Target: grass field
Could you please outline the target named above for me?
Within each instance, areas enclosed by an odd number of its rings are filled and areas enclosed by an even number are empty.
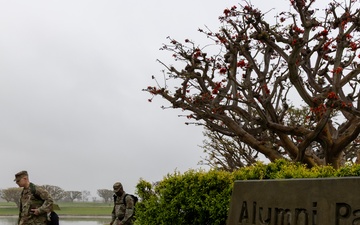
[[[65,202],[64,203],[60,202],[61,203],[57,203],[60,207],[61,210],[56,210],[57,214],[61,215],[78,216],[111,216],[112,206],[111,204],[107,203],[80,202],[75,202],[71,203]],[[0,216],[14,216],[18,215],[18,209],[14,203],[0,202]]]

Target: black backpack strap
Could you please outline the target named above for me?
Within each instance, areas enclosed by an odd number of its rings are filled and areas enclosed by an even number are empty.
[[[130,194],[125,194],[124,199],[123,197],[123,202],[126,208],[126,197]]]
[[[19,209],[21,209],[19,210],[19,216],[20,216],[21,213],[22,212],[22,202],[21,199],[20,199]],[[20,198],[22,198],[24,190],[23,188],[21,192]],[[20,218],[20,217],[19,217]]]
[[[44,200],[40,197],[41,196],[36,193],[36,185],[32,183],[30,183],[30,189],[31,193],[36,199],[41,200],[43,201]]]
[[[113,199],[115,203],[117,199],[117,195],[115,194],[114,193],[113,198]]]

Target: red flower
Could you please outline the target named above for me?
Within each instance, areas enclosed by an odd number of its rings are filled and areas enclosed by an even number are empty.
[[[251,7],[247,5],[247,6],[244,7],[244,10],[251,11],[252,11],[252,8]]]
[[[353,50],[351,51],[356,51],[357,47],[358,48],[356,43],[354,42],[350,42],[350,44],[349,44],[351,49]]]
[[[343,70],[343,68],[341,67],[336,68],[333,72],[335,74],[340,74]]]
[[[224,74],[228,71],[227,70],[224,66],[223,68],[221,68],[219,72],[221,73],[219,74]]]
[[[304,30],[296,26],[294,26],[293,29],[295,32],[300,33],[304,33]]]
[[[338,99],[338,97],[335,92],[329,92],[327,97],[329,98],[327,99]]]
[[[223,37],[218,34],[216,34],[216,36],[219,40],[221,43],[226,43],[227,42],[226,38]]]
[[[232,12],[228,9],[225,9],[224,12],[225,15],[228,16],[230,16],[228,15]]]
[[[326,106],[324,104],[320,104],[319,106],[314,108],[310,108],[310,112],[311,111],[315,113],[317,113],[321,115],[326,111]]]
[[[244,68],[242,67],[246,66],[246,64],[244,60],[242,60],[237,63],[237,67],[239,67]]]
[[[215,85],[214,90],[213,88],[212,94],[218,94],[219,90],[221,87],[221,82],[216,82]]]
[[[196,50],[193,56],[194,58],[198,58],[201,54],[201,51],[200,50]]]
[[[325,51],[329,50],[329,47],[333,41],[334,40],[330,40],[323,45],[323,50]]]
[[[320,35],[325,36],[329,35],[328,34],[328,30],[324,29],[324,30],[320,32]]]

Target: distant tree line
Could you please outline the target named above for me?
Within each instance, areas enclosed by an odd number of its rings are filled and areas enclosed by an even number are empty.
[[[75,200],[80,201],[89,201],[90,193],[91,192],[86,190],[82,191],[66,191],[63,189],[57,186],[51,185],[39,185],[42,187],[47,190],[54,200],[54,201],[59,202],[59,201],[68,202],[74,202]],[[12,187],[10,188],[4,189],[0,189],[0,198],[3,199],[8,202],[13,202],[18,206],[22,189],[23,188],[16,187]],[[104,189],[98,189],[97,192],[98,196],[105,202],[107,202],[111,201],[113,195],[113,191],[112,190]]]

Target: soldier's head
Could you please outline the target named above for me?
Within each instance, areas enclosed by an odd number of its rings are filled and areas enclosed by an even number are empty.
[[[123,188],[122,184],[120,182],[116,182],[113,186],[114,193],[119,194],[117,195],[122,195],[124,191]]]
[[[15,174],[15,178],[14,180],[20,188],[21,187],[28,187],[29,183],[29,179],[28,176],[29,178],[27,171],[21,171]]]

